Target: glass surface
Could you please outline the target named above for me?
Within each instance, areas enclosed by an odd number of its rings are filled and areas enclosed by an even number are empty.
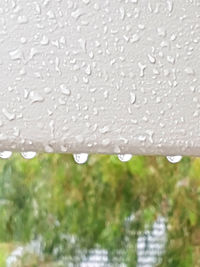
[[[134,156],[127,162],[121,162],[117,156],[99,155],[90,155],[87,162],[82,165],[75,163],[73,155],[43,154],[34,155],[26,154],[24,159],[20,154],[14,154],[8,159],[0,158],[0,267],[31,266],[79,266],[83,267],[104,266],[153,266],[200,266],[200,166],[200,159],[184,157],[181,162],[171,165],[165,157],[148,157]]]

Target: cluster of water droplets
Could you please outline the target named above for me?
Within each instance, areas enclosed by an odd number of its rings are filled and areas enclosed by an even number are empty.
[[[78,164],[85,164],[88,160],[88,154],[86,153],[81,153],[77,154],[73,154],[74,161]],[[130,154],[121,154],[117,155],[118,159],[122,162],[127,162],[131,160],[133,156]],[[28,152],[22,152],[20,153],[23,158],[26,159],[33,159],[37,154],[36,152],[30,151]],[[166,157],[169,162],[173,164],[180,162],[182,160],[182,156],[168,156]],[[0,152],[0,158],[5,159],[7,159],[11,157],[12,156],[12,152],[10,151],[2,151],[4,152]]]
[[[75,162],[79,164],[83,164],[87,162],[88,158],[88,154],[84,153],[79,153],[81,154],[75,154],[73,155]],[[120,161],[123,162],[127,162],[131,160],[133,156],[134,155],[128,154],[118,154],[117,156]],[[182,156],[168,156],[166,157],[169,162],[173,164],[180,162],[182,160]]]
[[[26,159],[33,159],[36,155],[38,153],[34,152],[30,151],[31,152],[22,152],[20,153],[23,158]],[[7,159],[11,157],[12,156],[12,152],[10,151],[2,151],[4,152],[0,152],[0,158],[5,159]]]
[[[77,0],[63,1],[37,0],[11,1],[5,0],[0,4],[1,54],[0,65],[3,84],[0,91],[2,105],[0,112],[1,139],[14,150],[20,144],[22,151],[27,149],[26,143],[34,144],[31,149],[38,151],[43,150],[49,153],[53,153],[55,143],[55,151],[65,152],[76,149],[93,153],[111,153],[114,141],[117,147],[113,151],[117,154],[122,153],[117,146],[122,146],[126,152],[133,144],[136,148],[135,154],[150,153],[165,153],[165,145],[175,146],[179,145],[183,153],[194,150],[198,141],[198,131],[195,126],[198,122],[199,112],[198,90],[199,78],[199,70],[195,55],[199,50],[199,13],[196,12],[199,0],[180,1],[181,7],[174,0],[158,1],[151,0],[147,1],[131,0],[108,1]],[[75,162],[82,164],[89,158],[86,153],[74,155]],[[128,154],[118,155],[119,161],[126,162],[133,156]],[[22,152],[22,156],[28,160],[35,156],[35,152]],[[13,153],[6,151],[0,153],[1,158],[9,158]],[[179,156],[166,158],[172,163],[179,162]],[[187,122],[190,117],[193,129],[187,132]],[[40,137],[41,142],[36,141],[36,132]],[[186,112],[184,106],[192,106]],[[32,131],[33,126],[38,130]],[[177,139],[181,135],[181,142]],[[154,23],[159,20],[163,23]],[[148,17],[148,21],[143,18]]]

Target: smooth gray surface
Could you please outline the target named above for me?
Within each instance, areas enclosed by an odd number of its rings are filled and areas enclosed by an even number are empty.
[[[0,0],[0,150],[26,151],[108,153],[157,154],[172,155],[177,154],[186,155],[200,155],[200,0],[75,0]]]

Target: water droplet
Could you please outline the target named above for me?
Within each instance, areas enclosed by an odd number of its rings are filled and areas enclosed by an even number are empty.
[[[155,57],[150,54],[148,54],[148,58],[151,64],[155,64],[156,62],[156,61]]]
[[[124,20],[125,16],[125,9],[122,7],[121,6],[119,10],[120,12],[120,16],[121,20]]]
[[[166,36],[166,30],[163,28],[159,27],[158,29],[157,27],[157,32],[159,36],[164,37]]]
[[[6,118],[10,121],[14,120],[16,116],[15,115],[15,114],[8,112],[8,110],[4,108],[3,107],[2,112]]]
[[[173,9],[174,4],[172,0],[168,0],[167,3],[168,10],[170,13],[174,10]]]
[[[11,60],[18,60],[23,58],[23,55],[21,51],[17,49],[15,50],[9,52],[9,53]]]
[[[136,101],[136,94],[132,92],[130,92],[131,105],[132,103],[133,105]]]
[[[50,9],[47,13],[48,18],[50,19],[54,19],[55,17],[55,15],[53,11],[51,10]]]
[[[118,157],[119,160],[123,162],[128,162],[130,159],[131,161],[132,155],[130,154],[119,154]]]
[[[39,93],[35,91],[31,91],[30,94],[31,103],[39,102],[43,102],[44,100],[44,99]]]
[[[49,87],[45,87],[44,90],[44,91],[46,94],[50,94],[52,91],[53,90]]]
[[[169,162],[174,164],[180,162],[182,160],[182,156],[167,156],[167,159]]]
[[[87,49],[86,48],[87,43],[86,42],[84,39],[79,39],[78,41],[82,50],[84,51],[82,52],[86,52]]]
[[[130,40],[131,43],[135,43],[139,41],[140,39],[139,35],[137,34],[133,34]]]
[[[186,69],[184,70],[186,74],[190,75],[194,75],[195,71],[190,67],[186,67],[188,68],[184,68]]]
[[[28,159],[32,159],[36,156],[36,152],[29,151],[31,152],[22,152],[21,154],[23,158]]]
[[[109,132],[109,126],[105,126],[105,127],[99,129],[99,132],[103,134],[104,134],[108,132]]]
[[[111,142],[109,138],[104,139],[102,141],[102,145],[104,146],[108,146],[110,143]]]
[[[60,87],[62,94],[69,96],[70,96],[71,92],[72,91],[68,88],[67,87],[65,84],[61,84]]]
[[[0,152],[0,158],[5,159],[7,159],[11,157],[12,156],[12,152],[10,151],[2,151],[4,152]]]
[[[140,62],[139,61],[138,65],[140,69],[140,77],[144,77],[144,72],[146,68],[146,65],[145,65]]]
[[[90,2],[90,0],[82,0],[84,4],[88,5]]]
[[[88,158],[88,154],[84,153],[79,153],[81,154],[75,154],[73,155],[75,162],[79,164],[83,164],[87,162]]]
[[[41,43],[40,41],[41,45],[48,45],[49,44],[49,40],[47,36],[45,34],[42,38]]]
[[[92,66],[88,65],[85,70],[85,72],[88,76],[91,75],[91,67]]]
[[[175,58],[171,56],[167,56],[167,61],[172,64],[176,63],[175,62]]]
[[[20,39],[20,42],[23,44],[27,43],[27,39],[26,38],[22,36]]]
[[[28,22],[28,18],[26,16],[22,15],[23,16],[19,16],[17,20],[19,24],[26,24]]]
[[[78,9],[73,12],[71,14],[72,17],[77,20],[79,17],[83,15],[83,14],[82,10]]]

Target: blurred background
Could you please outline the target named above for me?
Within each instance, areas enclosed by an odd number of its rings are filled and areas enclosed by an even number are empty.
[[[72,155],[44,154],[37,155],[33,160],[25,160],[19,154],[15,154],[9,159],[0,161],[0,267],[42,266],[79,266],[83,267],[118,266],[144,266],[148,267],[161,266],[176,267],[200,266],[200,159],[184,157],[179,164],[170,164],[165,157],[146,157],[136,156],[126,163],[120,162],[116,156],[100,155],[91,155],[86,165],[79,165],[74,162]]]

